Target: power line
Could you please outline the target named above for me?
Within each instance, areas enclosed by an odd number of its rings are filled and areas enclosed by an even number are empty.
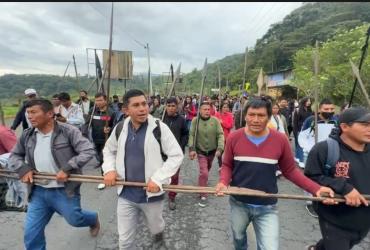
[[[270,17],[270,14],[274,8],[276,8],[277,4],[276,6],[275,3],[274,3],[263,16],[261,20],[260,20],[258,25],[254,26],[254,27],[251,32],[252,33],[256,32],[257,31],[262,27],[263,27],[264,24],[265,26],[266,21],[265,19]]]
[[[116,28],[117,28],[122,32],[130,36],[134,42],[135,42],[141,46],[145,48],[146,48],[146,45],[139,41],[132,35],[128,32],[124,30],[119,26],[116,26]],[[110,19],[101,12],[101,11],[94,7],[92,3],[91,2],[87,2],[94,10],[98,12],[101,16],[105,18],[105,20],[106,20]]]

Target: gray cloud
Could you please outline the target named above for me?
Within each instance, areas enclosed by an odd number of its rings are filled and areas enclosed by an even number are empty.
[[[155,74],[168,71],[170,63],[177,65],[181,60],[183,72],[190,72],[194,67],[201,68],[205,57],[211,62],[235,53],[242,53],[246,46],[253,47],[257,39],[266,32],[270,25],[280,21],[293,10],[299,7],[302,3],[255,3],[115,3],[113,50],[133,50],[134,72],[145,72],[147,68],[146,50],[139,43],[150,43],[152,70]],[[62,74],[68,62],[72,60],[72,54],[75,54],[79,72],[84,75],[87,71],[86,58],[86,48],[108,48],[109,40],[110,3],[14,3],[0,3],[0,67],[0,75],[7,72],[26,73],[39,73]]]

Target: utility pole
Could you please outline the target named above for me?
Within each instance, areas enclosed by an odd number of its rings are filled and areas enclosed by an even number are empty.
[[[152,80],[151,76],[151,72],[150,55],[150,51],[149,44],[148,42],[144,48],[147,50],[148,67],[148,90],[149,96],[152,96],[153,94]]]

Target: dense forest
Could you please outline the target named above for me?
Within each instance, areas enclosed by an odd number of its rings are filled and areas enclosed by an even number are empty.
[[[330,68],[321,66],[320,83],[323,91],[340,86],[335,84],[341,81],[343,85],[344,80],[339,78],[346,77],[345,81],[347,85],[353,80],[348,62],[350,54],[354,63],[358,65],[358,60],[364,41],[366,33],[366,23],[370,23],[370,3],[364,2],[338,3],[321,2],[317,3],[306,3],[285,17],[282,22],[273,24],[263,37],[258,40],[253,48],[248,48],[247,61],[246,81],[251,83],[252,91],[256,91],[256,78],[261,67],[265,73],[272,72],[293,68],[296,80],[291,83],[302,90],[301,95],[312,94],[305,86],[312,86],[312,60],[313,46],[317,39],[320,43],[320,61],[331,64]],[[64,78],[53,75],[5,75],[0,78],[0,99],[21,98],[25,88],[32,87],[40,91],[42,96],[50,96],[59,91],[77,92],[77,83],[75,78],[71,77]],[[208,64],[207,83],[205,90],[209,95],[211,88],[218,88],[218,66],[221,72],[221,83],[224,90],[237,90],[243,82],[244,60],[244,50],[239,54],[231,55],[212,63]],[[177,93],[194,93],[200,91],[201,69],[194,69],[193,71],[185,75],[183,81],[177,88]],[[133,80],[127,83],[127,88],[136,87],[147,91],[147,76],[135,76]],[[162,84],[164,80],[161,76],[153,76],[153,90],[162,94],[166,93],[166,86]],[[342,86],[343,90],[333,92],[331,97],[334,97],[336,101],[342,101],[347,98],[350,87]],[[121,95],[124,89],[123,82],[113,80],[111,93]],[[81,88],[88,89],[93,79],[81,76],[78,83]],[[335,57],[336,46],[340,46],[344,54],[340,57]],[[346,39],[341,42],[336,42],[346,33]],[[335,74],[338,69],[343,74]],[[324,45],[332,49],[324,49]],[[96,90],[95,84],[91,89]]]

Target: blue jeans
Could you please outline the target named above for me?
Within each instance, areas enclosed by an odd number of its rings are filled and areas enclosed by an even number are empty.
[[[82,227],[95,226],[97,219],[97,213],[83,210],[81,210],[80,201],[80,195],[75,195],[72,197],[67,197],[64,188],[44,188],[39,186],[35,186],[31,196],[31,200],[28,205],[28,209],[25,220],[24,237],[25,248],[28,250],[46,250],[46,244],[44,231],[46,226],[55,212],[64,217],[69,224],[75,227]]]
[[[304,155],[303,150],[298,143],[298,140],[295,140],[295,157],[299,159],[300,162],[304,162]]]
[[[279,223],[277,205],[268,205],[257,207],[241,202],[230,196],[229,202],[231,207],[231,225],[233,236],[233,242],[236,250],[246,250],[248,246],[247,239],[247,227],[252,221],[256,237],[257,245],[257,250],[277,250],[279,246]]]
[[[192,120],[186,120],[186,124],[188,131],[190,131]]]

